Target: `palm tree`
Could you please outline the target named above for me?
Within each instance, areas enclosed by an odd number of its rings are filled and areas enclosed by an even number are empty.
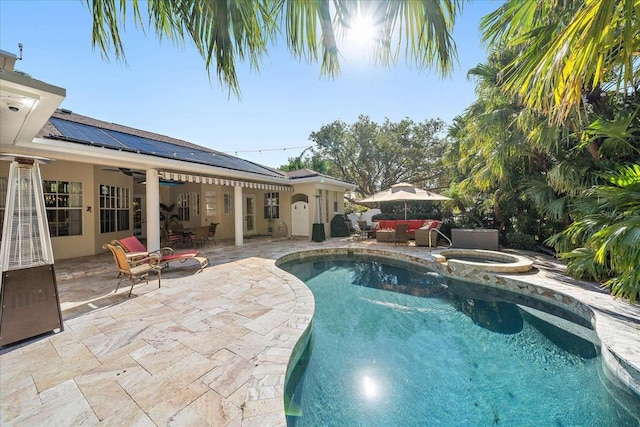
[[[564,253],[563,258],[569,260],[568,273],[577,277],[589,277],[604,281],[604,285],[611,288],[613,295],[627,298],[634,302],[640,295],[640,164],[633,164],[619,167],[614,171],[602,173],[603,183],[588,190],[576,204],[575,209],[582,214],[566,231],[552,239],[557,245],[575,248]]]
[[[516,49],[519,53],[504,69],[504,89],[510,93],[519,96],[526,105],[549,115],[555,122],[560,123],[573,114],[584,116],[588,104],[599,100],[606,86],[616,88],[623,93],[637,84],[640,74],[638,63],[640,52],[640,2],[636,0],[575,0],[563,1],[507,0],[501,7],[484,18],[481,24],[485,40],[494,45],[503,45]]]
[[[449,73],[456,58],[455,45],[451,36],[454,20],[461,8],[462,0],[415,1],[411,0],[378,1],[360,0],[172,0],[149,0],[145,2],[146,11],[139,0],[83,0],[93,15],[92,43],[108,59],[111,49],[117,59],[125,60],[124,45],[120,35],[125,26],[126,19],[130,14],[136,26],[154,31],[159,39],[167,38],[180,45],[188,39],[192,41],[204,59],[207,72],[214,66],[220,83],[239,96],[240,92],[235,66],[238,61],[248,60],[253,69],[258,70],[262,59],[276,42],[280,33],[284,33],[288,48],[294,57],[316,63],[321,54],[321,72],[329,77],[339,74],[339,39],[362,16],[366,14],[375,25],[375,42],[372,48],[373,59],[386,65],[394,63],[401,52],[406,52],[407,60],[420,67],[433,65],[443,74]]]

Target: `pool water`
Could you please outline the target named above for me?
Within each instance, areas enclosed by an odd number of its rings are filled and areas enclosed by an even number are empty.
[[[639,421],[626,408],[637,410],[638,398],[611,387],[615,394],[607,392],[599,354],[594,344],[540,321],[507,301],[510,295],[497,295],[494,288],[484,296],[481,285],[446,280],[433,272],[419,271],[377,260],[345,259],[286,263],[280,266],[305,281],[314,294],[316,305],[311,340],[286,385],[285,407],[289,426],[637,426]]]

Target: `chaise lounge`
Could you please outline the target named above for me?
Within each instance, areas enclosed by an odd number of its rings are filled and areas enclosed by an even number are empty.
[[[199,250],[191,250],[179,252],[174,252],[172,248],[168,247],[164,247],[156,251],[149,252],[141,242],[134,236],[131,236],[126,238],[112,241],[112,244],[122,247],[131,261],[135,262],[137,257],[145,257],[154,254],[158,255],[160,258],[160,264],[163,264],[163,268],[167,268],[170,262],[177,261],[184,262],[192,259],[198,262],[200,266],[199,270],[196,272],[200,272],[210,264],[208,258],[199,256]]]

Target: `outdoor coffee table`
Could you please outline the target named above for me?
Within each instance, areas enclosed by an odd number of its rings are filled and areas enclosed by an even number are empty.
[[[395,230],[376,230],[376,238],[377,242],[393,242],[395,238]]]

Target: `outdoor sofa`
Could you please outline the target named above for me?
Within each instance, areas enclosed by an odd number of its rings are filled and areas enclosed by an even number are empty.
[[[436,220],[429,219],[418,219],[416,220],[375,220],[379,223],[378,229],[382,230],[389,229],[395,229],[396,224],[408,224],[408,231],[410,239],[415,239],[415,231],[426,225],[433,223],[431,222]],[[440,221],[437,222],[440,224]]]

